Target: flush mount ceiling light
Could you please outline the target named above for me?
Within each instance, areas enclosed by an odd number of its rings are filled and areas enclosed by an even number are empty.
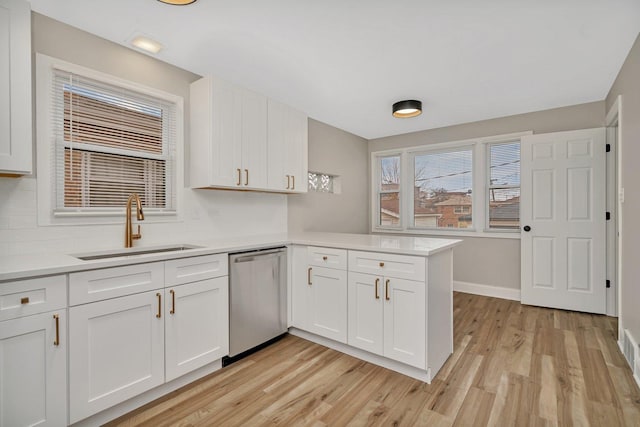
[[[136,47],[147,52],[155,54],[162,50],[163,46],[159,43],[147,37],[143,36],[137,36],[131,40],[131,44]]]
[[[422,113],[422,102],[417,100],[403,100],[393,104],[393,116],[399,118],[408,118],[417,116]]]
[[[177,5],[181,6],[184,5],[188,5],[193,3],[197,0],[157,0],[163,3],[173,5]]]

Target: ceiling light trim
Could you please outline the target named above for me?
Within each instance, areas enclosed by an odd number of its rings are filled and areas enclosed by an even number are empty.
[[[392,109],[392,115],[397,118],[409,118],[419,116],[422,112],[422,102],[418,100],[402,100],[404,101],[399,101],[393,104]]]

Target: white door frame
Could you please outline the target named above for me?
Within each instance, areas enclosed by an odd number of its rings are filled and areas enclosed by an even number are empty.
[[[611,316],[618,316],[618,334],[619,340],[621,340],[623,328],[621,323],[622,317],[621,309],[622,267],[622,259],[621,254],[623,237],[620,233],[623,221],[622,214],[622,204],[624,200],[624,189],[622,186],[622,170],[621,163],[623,147],[622,146],[622,95],[619,95],[607,113],[605,124],[608,128],[617,126],[617,131],[615,137],[615,141],[609,141],[610,133],[607,131],[608,143],[616,143],[612,147],[615,151],[615,170],[610,172],[615,173],[615,176],[607,170],[607,177],[615,180],[616,198],[615,196],[616,203],[615,207],[616,217],[615,232],[612,237],[616,239],[615,249],[615,280],[611,288],[607,294],[607,298],[615,298],[616,302],[616,310],[611,313],[609,309],[612,304],[607,303],[607,314]],[[608,165],[612,164],[608,161]],[[608,248],[612,247],[608,244]]]

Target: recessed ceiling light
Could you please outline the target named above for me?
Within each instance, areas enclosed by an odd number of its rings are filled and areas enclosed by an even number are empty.
[[[163,46],[159,43],[147,37],[143,36],[137,36],[131,40],[131,44],[136,47],[145,51],[155,54],[162,50]]]
[[[393,112],[393,116],[399,118],[408,118],[417,116],[422,113],[422,102],[417,100],[405,100],[394,103],[392,108]]]
[[[188,5],[193,3],[197,0],[157,0],[159,1],[166,4],[175,5]]]

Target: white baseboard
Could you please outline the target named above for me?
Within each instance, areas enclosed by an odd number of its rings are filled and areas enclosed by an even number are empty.
[[[618,345],[620,350],[631,369],[635,381],[640,388],[640,347],[635,339],[631,334],[630,331],[625,329],[620,340],[618,340]],[[631,356],[633,360],[629,360]]]
[[[519,301],[521,300],[521,293],[520,289],[507,288],[482,284],[458,281],[453,281],[453,287],[454,291],[479,295],[504,299]]]

